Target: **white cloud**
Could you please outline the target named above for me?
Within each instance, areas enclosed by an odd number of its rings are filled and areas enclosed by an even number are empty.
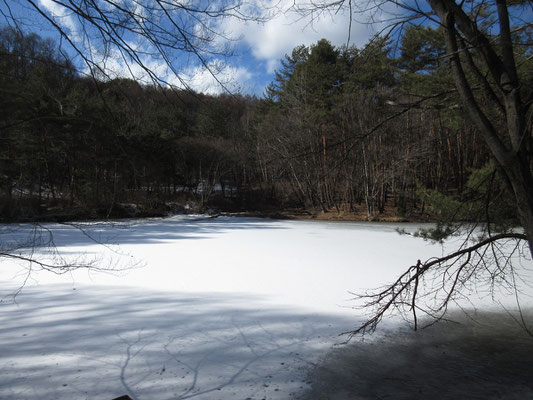
[[[64,7],[56,3],[52,0],[39,0],[40,5],[46,10],[47,10],[52,18],[56,20],[63,29],[67,29],[70,37],[75,41],[79,39],[79,36],[76,22],[72,15],[70,11]]]
[[[224,87],[231,92],[238,92],[252,79],[253,75],[246,68],[240,67],[236,67],[229,65],[225,65],[218,61],[214,61],[210,65],[211,72],[207,69],[203,67],[199,67],[191,69],[185,73],[184,77],[189,87],[199,92],[210,94],[217,94],[224,91]]]
[[[244,90],[254,85],[251,82],[253,74],[245,68],[233,66],[216,59],[208,62],[208,67],[202,66],[198,59],[192,55],[184,53],[175,55],[167,54],[170,59],[176,59],[175,71],[157,54],[158,52],[147,39],[141,36],[131,37],[125,45],[139,56],[142,65],[123,55],[117,47],[112,45],[101,46],[101,41],[98,34],[92,35],[92,31],[83,31],[71,11],[52,0],[39,0],[39,6],[50,15],[91,62],[100,67],[104,73],[106,79],[121,78],[129,78],[148,84],[153,82],[152,76],[156,76],[161,81],[180,88],[190,88],[199,92],[214,94],[229,90],[233,92]],[[137,3],[133,11],[141,17],[145,17],[145,7]],[[212,22],[215,27],[220,25],[218,19],[208,19],[203,22]],[[83,72],[89,73],[89,66],[85,64]],[[213,45],[222,47],[224,43],[214,42]],[[206,26],[197,25],[196,28],[206,30]],[[194,32],[202,37],[203,31]],[[108,12],[113,11],[113,7],[109,6]]]
[[[129,78],[148,84],[152,83],[152,79],[146,70],[147,69],[154,75],[158,77],[161,81],[180,89],[189,88],[201,93],[212,94],[222,93],[226,89],[232,92],[246,91],[254,75],[244,67],[236,67],[225,63],[221,60],[215,60],[210,62],[207,68],[201,65],[193,66],[177,71],[177,74],[169,67],[165,61],[145,56],[142,60],[145,69],[137,63],[126,62],[117,50],[115,50],[99,63],[110,79],[122,77]]]
[[[302,1],[284,0],[278,1],[274,2],[280,9],[274,16],[264,23],[245,22],[234,19],[224,20],[224,29],[235,35],[241,36],[243,41],[249,46],[254,57],[259,60],[264,61],[268,72],[272,73],[274,69],[278,67],[279,61],[286,54],[290,54],[295,47],[302,44],[308,46],[323,38],[325,38],[337,47],[348,42],[350,19],[349,10],[343,8],[336,13],[323,13],[314,19],[309,16],[305,17],[294,11],[294,5],[303,5]],[[372,25],[353,22],[350,37],[350,44],[362,47],[375,32],[379,24]],[[273,6],[272,0],[256,0],[262,3],[264,7]],[[359,16],[359,20],[366,21],[365,14]]]
[[[271,18],[262,23],[234,18],[214,19],[212,27],[228,36],[242,38],[236,44],[244,43],[249,49],[247,54],[242,55],[239,66],[226,65],[219,60],[209,61],[210,70],[216,71],[217,80],[205,67],[199,66],[199,60],[189,54],[177,54],[175,59],[181,81],[162,59],[154,56],[154,49],[146,39],[141,37],[132,38],[131,48],[139,49],[143,64],[163,80],[180,87],[188,86],[203,93],[218,93],[224,90],[224,86],[232,91],[255,91],[253,79],[275,71],[279,66],[279,61],[295,47],[302,44],[309,46],[322,38],[328,39],[333,45],[340,46],[348,40],[349,20],[348,10],[341,10],[336,13],[324,13],[317,18],[304,17],[294,12],[294,8],[310,0],[249,0],[241,11],[252,15],[262,10],[271,13]],[[147,83],[152,82],[149,74],[140,66],[130,60],[125,61],[118,50],[112,46],[102,49],[97,38],[92,38],[90,31],[86,36],[78,26],[78,22],[67,9],[50,0],[39,0],[40,4],[68,32],[72,39],[112,77],[128,77]],[[353,23],[351,34],[351,43],[359,47],[363,46],[376,31],[370,25]],[[216,39],[213,45],[222,47],[225,43],[221,37]],[[143,10],[135,10],[141,14]],[[254,68],[254,73],[250,72]]]

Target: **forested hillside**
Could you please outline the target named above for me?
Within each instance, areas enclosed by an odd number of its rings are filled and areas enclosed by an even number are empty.
[[[157,215],[167,212],[165,201],[205,205],[211,200],[215,187],[225,186],[226,192],[233,202],[240,202],[242,190],[252,187],[256,179],[253,175],[253,142],[251,127],[252,112],[258,102],[254,98],[227,95],[212,97],[190,92],[143,85],[127,79],[102,81],[76,74],[72,66],[56,50],[54,44],[35,35],[20,36],[7,28],[0,32],[0,89],[2,93],[1,122],[1,156],[2,216],[4,220],[33,216],[98,217],[121,216],[131,212],[132,203],[140,207],[140,215]]]
[[[263,98],[231,94],[212,96],[158,86],[143,85],[128,79],[100,80],[80,74],[54,43],[35,34],[22,35],[6,28],[0,31],[0,90],[1,94],[0,149],[1,220],[109,217],[136,215],[160,215],[186,207],[201,210],[278,212],[291,209],[312,214],[374,219],[395,217],[422,218],[433,212],[425,202],[473,201],[490,191],[495,194],[490,201],[499,203],[500,181],[494,178],[488,151],[466,119],[452,79],[449,63],[444,54],[444,39],[441,31],[419,26],[407,28],[399,44],[376,37],[363,49],[352,47],[335,48],[325,39],[309,47],[297,47],[284,60]],[[517,63],[525,70],[524,91],[531,92],[532,62],[525,53]],[[436,191],[451,197],[440,198]],[[470,73],[485,73],[475,68]]]

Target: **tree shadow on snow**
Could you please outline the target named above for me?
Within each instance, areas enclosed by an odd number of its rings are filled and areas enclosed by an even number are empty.
[[[133,399],[254,399],[271,398],[288,399],[306,388],[305,372],[334,341],[339,330],[352,324],[351,320],[324,315],[299,313],[292,310],[265,306],[261,297],[207,293],[185,294],[149,291],[131,288],[79,286],[76,291],[67,285],[46,285],[41,287],[27,287],[17,298],[15,303],[4,300],[0,305],[0,319],[4,322],[0,334],[0,398],[33,399],[113,398],[126,394]]]
[[[37,240],[35,240],[34,233],[35,225],[27,224],[2,225],[0,235],[6,231],[9,240],[15,243],[47,244],[51,238],[55,246],[88,246],[100,243],[107,245],[114,245],[163,243],[178,240],[195,240],[211,238],[217,235],[230,231],[251,229],[255,230],[286,229],[288,227],[280,225],[279,221],[266,219],[252,218],[221,217],[217,218],[199,218],[186,219],[174,218],[165,218],[138,220],[127,220],[111,222],[60,224],[43,224],[44,229],[40,229]]]
[[[417,332],[407,331],[390,333],[379,338],[353,342],[333,349],[309,375],[309,380],[313,382],[312,387],[302,399],[310,400],[327,399],[350,399],[354,400],[387,399],[403,400],[412,399],[484,399],[533,399],[533,380],[532,376],[533,354],[533,338],[507,314],[502,312],[477,312],[468,316],[458,313],[452,314],[451,319],[456,322],[442,322]],[[527,321],[533,321],[533,310],[528,310]]]

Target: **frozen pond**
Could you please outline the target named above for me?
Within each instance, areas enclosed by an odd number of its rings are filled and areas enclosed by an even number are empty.
[[[96,263],[108,272],[80,270],[61,275],[35,270],[29,274],[25,262],[4,261],[1,268],[0,343],[0,399],[75,399],[91,398],[110,399],[126,394],[135,399],[285,399],[306,396],[310,398],[353,398],[353,387],[341,389],[332,384],[333,392],[323,392],[332,378],[325,372],[339,356],[338,349],[351,360],[354,345],[331,347],[343,341],[339,333],[356,327],[362,320],[360,312],[353,309],[352,292],[360,292],[389,282],[417,260],[443,254],[441,246],[396,233],[397,224],[337,223],[306,221],[285,221],[224,217],[213,219],[193,217],[172,218],[83,225],[83,231],[66,225],[46,225],[52,234],[55,245],[65,259]],[[12,232],[3,226],[2,240],[23,240],[31,234],[30,227],[22,225]],[[376,342],[403,328],[397,321],[388,322],[369,342]],[[12,295],[25,280],[27,284],[14,303]],[[35,254],[46,261],[45,248],[35,247]],[[414,225],[402,225],[407,229],[416,229]]]

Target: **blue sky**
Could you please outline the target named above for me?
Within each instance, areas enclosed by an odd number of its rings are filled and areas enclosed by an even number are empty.
[[[210,46],[232,46],[235,55],[228,57],[204,55],[211,71],[218,70],[217,79],[231,91],[261,95],[266,85],[273,80],[274,72],[279,66],[279,60],[300,44],[310,45],[322,38],[328,39],[335,45],[339,46],[347,42],[349,31],[349,9],[341,9],[336,12],[303,16],[295,11],[294,6],[305,7],[307,1],[281,0],[248,0],[232,14],[239,14],[225,18],[207,18],[207,24],[203,28],[224,34],[225,39],[215,35]],[[62,0],[32,0],[35,6],[26,0],[5,0],[0,6],[4,18],[1,24],[12,23],[10,13],[14,14],[24,30],[59,39],[57,32],[48,21],[35,10],[36,6],[65,30],[85,55],[89,55],[113,77],[119,76],[148,81],[146,73],[132,62],[120,56],[120,52],[112,48],[103,49],[97,35],[79,21],[73,13],[63,6]],[[135,48],[143,50],[142,61],[162,79],[177,86],[186,85],[200,92],[217,93],[224,90],[209,71],[205,69],[194,55],[177,52],[170,54],[173,72],[162,58],[157,56],[148,42],[130,35],[126,40]],[[379,24],[360,23],[356,20],[352,25],[349,42],[361,48],[379,28]],[[179,16],[179,20],[193,32],[200,32],[201,28],[186,20],[187,16]],[[140,4],[147,5],[147,0],[137,3],[133,0],[117,0],[118,4],[136,8]],[[229,6],[232,2],[216,0],[202,5],[213,8]],[[245,19],[238,16],[257,16],[260,11],[266,18],[260,22]],[[177,0],[182,5],[201,5],[203,1]],[[63,40],[63,48],[71,55],[75,54]],[[366,22],[367,16],[358,15],[359,21]],[[79,66],[85,68],[78,55]]]
[[[362,48],[372,36],[404,15],[405,10],[387,1],[360,0],[351,2],[356,7],[386,5],[388,14],[380,14],[381,10],[375,7],[368,11],[352,10],[353,22],[349,33],[350,11],[348,7],[334,9],[318,14],[310,14],[301,11],[319,4],[330,3],[336,0],[164,0],[57,0],[1,0],[0,5],[0,24],[19,25],[23,30],[54,38],[74,61],[82,72],[89,72],[80,55],[73,51],[67,40],[59,40],[58,30],[52,26],[52,22],[63,30],[82,55],[89,58],[111,78],[118,77],[132,78],[144,82],[152,82],[144,70],[116,47],[104,46],[102,38],[90,23],[79,18],[67,8],[72,5],[98,4],[108,17],[116,18],[116,9],[127,8],[140,20],[148,32],[154,32],[152,20],[161,21],[159,26],[166,30],[165,40],[167,44],[180,37],[176,28],[188,30],[190,35],[200,37],[212,36],[207,44],[200,43],[197,48],[203,60],[204,66],[195,54],[168,48],[163,49],[164,57],[145,36],[129,32],[120,37],[125,45],[137,50],[140,61],[162,81],[177,87],[188,87],[200,92],[213,94],[228,91],[262,95],[267,84],[271,82],[281,59],[295,47],[302,44],[308,46],[323,38],[328,39],[335,47],[345,44],[350,36],[350,44]],[[521,18],[520,23],[530,20],[533,6],[510,11],[513,18]],[[169,10],[176,27],[163,11],[157,11],[158,4],[177,5],[179,9]],[[234,55],[228,58],[212,52],[227,46],[233,47]],[[403,0],[416,7],[427,3],[414,0]],[[148,13],[146,5],[152,5],[156,19]],[[184,10],[200,9],[208,13],[184,12]],[[224,9],[224,18],[217,12]]]

